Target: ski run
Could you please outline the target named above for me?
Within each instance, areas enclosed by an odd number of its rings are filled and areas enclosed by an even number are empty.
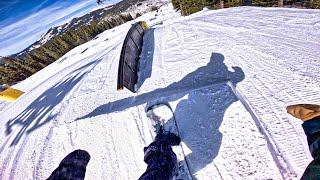
[[[153,138],[152,125],[145,112],[147,106],[160,102],[168,102],[174,111],[182,140],[183,155],[178,153],[180,163],[186,161],[189,165],[188,170],[193,179],[299,179],[311,159],[301,122],[286,113],[285,106],[296,103],[311,103],[320,104],[320,42],[320,10],[276,8],[240,7],[217,10],[205,10],[183,18],[173,9],[171,4],[166,4],[156,11],[145,14],[137,19],[101,33],[93,40],[75,48],[49,66],[13,87],[27,92],[14,103],[0,102],[0,179],[46,179],[65,156],[74,150],[81,149],[88,151],[91,157],[86,172],[86,179],[138,179],[146,168],[143,158],[143,148],[151,143]],[[116,91],[119,58],[123,41],[132,23],[145,20],[151,28],[145,34],[139,74],[138,92],[134,94],[127,90]],[[183,179],[192,179],[188,175]]]

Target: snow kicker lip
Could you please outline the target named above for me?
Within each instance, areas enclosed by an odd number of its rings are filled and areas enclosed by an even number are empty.
[[[148,29],[147,23],[143,21],[140,21],[136,23],[132,25],[127,34],[122,47],[119,64],[118,71],[117,91],[118,90],[122,90],[124,86],[125,87],[135,94],[136,91],[135,86],[136,82],[137,84],[139,67],[138,66],[140,58],[140,54],[142,50],[143,40],[144,31]]]

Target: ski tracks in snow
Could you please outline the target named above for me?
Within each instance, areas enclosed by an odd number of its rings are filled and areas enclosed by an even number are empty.
[[[259,51],[239,45],[241,51],[229,48],[230,52],[239,54],[240,57],[237,61],[240,65],[251,78],[247,78],[247,81],[239,86],[239,89],[243,95],[251,105],[252,108],[263,125],[264,129],[268,132],[268,137],[272,140],[276,147],[276,151],[281,162],[284,173],[286,178],[298,177],[304,170],[310,160],[305,157],[309,157],[309,153],[306,148],[306,140],[301,138],[304,134],[299,122],[295,120],[290,120],[286,112],[285,107],[290,104],[295,103],[304,103],[302,102],[317,103],[319,100],[319,96],[317,92],[304,87],[305,83],[290,81],[280,81],[283,79],[292,79],[292,75],[290,71],[286,71],[286,67],[280,65],[276,62],[282,60],[268,57],[264,52]],[[252,70],[247,70],[248,65]],[[273,65],[277,63],[277,67]]]
[[[301,123],[288,116],[285,109],[287,105],[295,103],[320,103],[319,86],[309,85],[314,83],[319,85],[319,79],[315,78],[313,74],[317,74],[320,65],[313,62],[317,62],[319,44],[312,42],[308,43],[303,39],[288,37],[284,34],[270,38],[273,35],[268,32],[262,32],[250,29],[242,29],[221,27],[219,18],[217,23],[209,18],[203,17],[188,22],[189,25],[198,25],[200,31],[209,34],[217,30],[224,30],[223,34],[219,34],[217,39],[219,42],[222,38],[227,35],[219,48],[225,56],[230,57],[228,64],[240,66],[244,70],[246,77],[244,82],[240,83],[237,88],[246,103],[250,104],[248,108],[252,111],[266,133],[266,138],[270,138],[271,143],[276,154],[279,167],[282,172],[284,178],[298,178],[303,172],[310,160],[310,156],[306,144],[303,131],[300,125]],[[259,46],[254,45],[252,41],[248,41],[251,37],[260,42]],[[290,56],[285,56],[288,59],[282,59],[284,56],[280,54],[291,52]],[[310,78],[298,78],[307,74],[311,74]],[[314,56],[303,57],[299,54],[309,54]],[[238,21],[239,26],[246,26]],[[231,27],[237,27],[237,25],[232,24]],[[229,31],[230,35],[224,34]],[[251,25],[256,23],[250,21]],[[309,73],[304,72],[306,69]],[[304,67],[309,65],[311,67]]]
[[[208,57],[208,52],[210,53],[214,52],[214,46],[219,44],[213,40],[207,37],[200,34],[197,27],[187,23],[177,23],[166,26],[163,29],[159,28],[159,34],[163,34],[162,38],[165,40],[165,44],[162,50],[164,57],[163,58],[167,73],[170,73],[167,77],[167,84],[170,83],[172,76],[178,77],[182,77],[185,72],[192,72],[193,66],[188,66],[189,63],[199,62],[199,64],[205,65],[210,57]],[[190,172],[193,176],[198,178],[213,177],[218,178],[226,177],[235,178],[243,176],[244,172],[240,172],[244,169],[231,173],[226,173],[226,169],[230,164],[221,163],[226,160],[225,157],[223,161],[215,160],[212,164],[208,163],[208,168],[211,167],[216,169],[210,172],[206,168],[202,171],[197,170],[197,163],[194,158],[195,154],[200,153],[198,156],[202,156],[210,158],[211,154],[213,155],[216,150],[212,150],[220,147],[219,140],[213,147],[205,143],[201,146],[208,149],[208,153],[204,153],[203,150],[195,148],[193,145],[189,146],[183,145],[185,149],[191,148],[192,151],[195,151],[192,156],[188,156],[187,160],[191,166],[192,172]],[[210,82],[210,80],[206,83],[202,84],[201,79],[198,83],[197,80],[198,76],[209,76],[206,78],[215,78],[211,77],[210,67],[197,70],[195,74],[189,77],[194,79],[190,79],[185,77],[182,79],[187,79],[191,86],[185,90],[185,94],[196,94],[191,97],[197,99],[201,92],[207,89],[220,89],[218,87],[222,87],[230,80],[228,74],[223,75],[217,70],[217,81]],[[183,95],[183,91],[185,83],[181,83],[181,86],[177,88],[181,90],[174,93],[180,98],[179,92]],[[248,163],[252,165],[255,161],[242,159],[236,163],[243,164]],[[248,176],[259,172],[255,171],[255,173],[250,172],[251,168],[247,167],[249,170],[245,170]],[[244,152],[233,150],[232,152],[239,155]],[[204,39],[208,42],[208,46],[204,47]],[[231,100],[233,96],[227,97],[227,101]],[[186,125],[181,125],[182,129],[186,129]],[[263,177],[268,177],[266,171]],[[206,112],[211,114],[211,109]],[[271,159],[265,159],[265,163]],[[225,154],[229,154],[231,152],[224,152]],[[211,61],[215,60],[211,56]],[[215,67],[211,67],[219,69],[221,67]],[[203,126],[199,125],[197,127],[201,128]],[[188,133],[193,134],[192,130]],[[220,158],[219,154],[216,159]],[[210,92],[207,96],[211,96]],[[224,94],[218,94],[219,95],[224,96]],[[190,139],[186,141],[190,143]],[[199,104],[199,107],[204,106]],[[203,123],[208,125],[208,122]],[[251,154],[251,151],[246,153]],[[221,63],[216,65],[222,65]],[[176,95],[172,94],[170,95],[174,96]],[[193,135],[197,137],[199,135]],[[267,167],[266,163],[264,167]],[[181,69],[183,67],[183,72]],[[189,71],[185,69],[190,69]],[[275,177],[275,172],[273,172]],[[229,146],[229,148],[233,146]]]
[[[304,134],[299,122],[286,114],[285,106],[294,103],[320,103],[319,86],[319,43],[313,42],[313,38],[319,38],[317,19],[319,12],[301,13],[289,10],[241,7],[225,9],[217,11],[204,11],[176,19],[161,20],[148,34],[154,45],[153,52],[144,52],[152,56],[153,66],[145,70],[153,72],[144,82],[136,95],[126,91],[116,91],[118,62],[122,41],[131,24],[125,24],[100,35],[96,40],[77,48],[66,55],[62,61],[53,64],[21,84],[22,87],[40,79],[43,83],[31,86],[32,91],[18,100],[19,104],[10,104],[1,114],[7,113],[13,118],[17,113],[14,108],[27,110],[14,118],[18,121],[10,125],[12,132],[1,140],[0,155],[1,162],[0,177],[4,179],[23,177],[45,179],[66,155],[75,149],[84,149],[92,156],[85,175],[91,179],[136,179],[144,172],[146,165],[143,161],[143,148],[152,142],[153,135],[152,126],[144,112],[148,102],[168,101],[174,109],[183,141],[182,145],[184,155],[181,150],[176,150],[181,163],[188,161],[191,177],[202,179],[270,179],[294,179],[300,176],[309,162],[310,158]],[[19,119],[26,119],[31,116],[40,128],[25,136],[25,130],[34,129],[33,123],[20,127],[24,122]],[[170,17],[174,12],[170,6],[163,6],[164,10],[158,12]],[[83,55],[87,57],[74,63],[70,61]],[[39,116],[44,119],[50,119],[50,123],[41,124]],[[46,101],[56,102],[50,110],[49,106]],[[79,53],[85,48],[91,46],[84,54]],[[53,76],[44,76],[48,69]],[[29,104],[34,101],[40,104],[33,104],[28,110]],[[252,18],[252,14],[259,15],[259,19]],[[0,122],[3,126],[1,130],[5,131],[6,124]],[[281,18],[273,13],[282,13]],[[17,142],[13,147],[9,144],[13,142]],[[92,47],[99,49],[96,53]],[[34,111],[40,112],[37,117]],[[41,112],[48,115],[42,117]],[[65,63],[70,64],[64,68]],[[300,15],[304,18],[302,22]]]
[[[208,52],[210,48],[222,53],[226,58],[227,64],[232,66],[237,65],[243,69],[247,78],[237,86],[238,97],[256,121],[258,128],[261,129],[269,145],[271,153],[284,179],[299,178],[311,159],[308,151],[304,134],[299,121],[295,120],[287,115],[285,108],[287,105],[295,103],[319,103],[320,99],[319,92],[319,87],[313,84],[319,84],[319,80],[313,76],[318,73],[319,65],[315,63],[319,61],[317,58],[319,53],[317,50],[320,46],[315,42],[308,43],[305,39],[294,38],[285,34],[281,34],[277,36],[273,33],[261,31],[252,21],[247,21],[251,23],[249,30],[245,19],[241,19],[245,22],[237,21],[238,25],[233,24],[229,24],[229,27],[219,21],[216,16],[202,16],[198,18],[194,14],[193,17],[187,17],[188,21],[179,21],[166,27],[166,43],[167,47],[163,50],[167,55],[165,59],[168,63],[175,63],[179,64],[179,61],[184,61],[194,55],[199,59],[199,53],[202,54],[201,49],[196,49],[194,54],[192,47],[199,45],[198,41],[202,41],[208,43],[209,48],[202,45],[204,52]],[[257,39],[261,46],[254,45],[252,39]],[[272,23],[272,18],[265,21],[266,25]],[[282,55],[288,51],[291,52],[290,56]],[[309,55],[307,57],[303,57],[297,53]],[[279,27],[271,25],[270,28],[274,27]],[[304,72],[307,69],[309,73]],[[187,67],[186,63],[183,67]],[[289,59],[282,59],[284,57]]]

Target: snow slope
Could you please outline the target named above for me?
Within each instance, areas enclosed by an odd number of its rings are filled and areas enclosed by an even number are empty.
[[[143,161],[143,147],[152,142],[153,131],[144,111],[147,106],[160,101],[169,101],[175,112],[183,142],[183,149],[190,173],[195,179],[298,179],[311,159],[306,144],[306,140],[299,121],[286,114],[285,106],[294,103],[320,103],[319,85],[320,57],[320,44],[315,40],[320,38],[320,11],[277,8],[238,7],[213,11],[205,10],[187,17],[181,17],[172,9],[171,5],[165,5],[157,12],[153,12],[143,15],[136,20],[104,32],[95,39],[72,50],[57,61],[16,86],[27,93],[14,103],[2,106],[0,114],[0,179],[46,179],[67,154],[76,149],[83,149],[89,152],[91,159],[87,167],[86,179],[136,179],[144,172],[146,165]],[[146,20],[151,27],[145,34],[143,51],[141,57],[140,89],[136,95],[126,90],[116,91],[118,62],[122,44],[131,23],[139,20]]]

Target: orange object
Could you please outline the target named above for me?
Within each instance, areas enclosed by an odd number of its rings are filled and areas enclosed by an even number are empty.
[[[289,106],[286,108],[288,113],[297,118],[303,120],[301,121],[306,121],[312,119],[316,117],[320,117],[320,107],[319,105],[309,104],[296,104],[298,105],[293,105]]]
[[[24,92],[20,91],[20,90],[9,87],[7,87],[2,91],[0,93],[0,100],[8,101],[9,102],[13,102],[21,96]]]

